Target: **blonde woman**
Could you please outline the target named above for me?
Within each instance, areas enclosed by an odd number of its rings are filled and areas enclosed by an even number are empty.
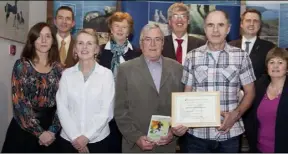
[[[103,67],[96,62],[95,58],[99,52],[98,40],[95,32],[88,29],[83,29],[77,34],[76,38],[75,51],[80,61],[74,66],[65,70],[61,79],[59,88],[56,97],[58,108],[57,110],[59,115],[60,122],[63,128],[60,135],[59,143],[62,152],[68,153],[77,152],[82,152],[101,153],[108,152],[108,137],[110,133],[109,126],[109,121],[113,118],[113,113],[109,113],[113,110],[115,87],[114,89],[115,84],[112,72],[108,69]]]

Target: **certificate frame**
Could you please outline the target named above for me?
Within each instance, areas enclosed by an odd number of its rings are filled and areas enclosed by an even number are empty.
[[[211,92],[174,92],[172,93],[171,120],[171,126],[174,127],[178,125],[182,125],[188,127],[218,127],[221,125],[220,98],[220,92],[218,91],[215,91]],[[190,110],[184,113],[190,115],[197,115],[196,118],[184,117],[186,118],[179,116],[181,111],[185,111],[186,110]],[[184,110],[182,106],[184,102],[180,102],[184,99],[186,103],[188,101],[187,100],[191,102],[187,104],[189,105],[184,104]],[[210,108],[210,103],[213,103]],[[206,117],[204,118],[203,118],[204,113]],[[202,111],[203,108],[207,110]],[[201,119],[200,117],[198,114],[201,114]],[[185,122],[182,120],[186,119],[186,121]],[[207,113],[209,113],[209,116],[207,116]],[[190,119],[196,119],[194,120],[189,121],[191,120]],[[204,119],[209,119],[208,121]],[[196,100],[198,99],[199,101]],[[202,99],[204,100],[199,100]],[[190,107],[193,106],[195,107]],[[206,106],[207,108],[204,107]],[[198,111],[201,110],[200,112]]]

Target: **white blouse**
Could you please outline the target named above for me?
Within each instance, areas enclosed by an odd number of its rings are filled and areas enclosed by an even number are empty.
[[[57,113],[59,117],[60,122],[62,126],[61,137],[71,142],[81,135],[83,135],[89,139],[89,143],[93,143],[98,142],[102,140],[107,137],[110,133],[109,125],[109,121],[113,118],[114,104],[115,87],[114,78],[112,72],[108,69],[102,66],[97,63],[94,70],[91,74],[86,82],[84,82],[84,77],[82,73],[78,68],[79,62],[76,65],[70,68],[66,69],[63,73],[59,84],[59,88],[56,95],[57,107]]]

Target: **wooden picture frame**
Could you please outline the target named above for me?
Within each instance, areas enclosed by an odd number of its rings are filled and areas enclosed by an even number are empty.
[[[182,125],[188,127],[218,127],[221,125],[221,121],[220,116],[221,116],[220,107],[220,92],[216,91],[218,92],[176,92],[172,93],[172,101],[171,114],[172,112],[171,121],[171,126],[174,127],[178,125]]]

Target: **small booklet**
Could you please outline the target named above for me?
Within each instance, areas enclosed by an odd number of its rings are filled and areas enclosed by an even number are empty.
[[[168,132],[170,127],[170,123],[171,117],[169,116],[153,115],[152,116],[150,122],[149,128],[148,131],[147,136],[154,141],[156,141],[160,140],[160,137],[168,135]]]

